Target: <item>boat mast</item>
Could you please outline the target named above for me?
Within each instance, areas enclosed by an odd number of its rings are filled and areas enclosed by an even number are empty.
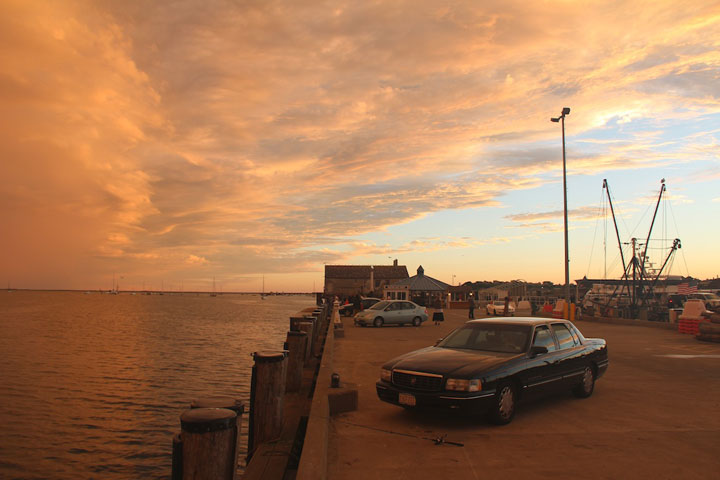
[[[603,179],[603,188],[606,190],[609,204],[612,216],[617,240],[624,272],[623,276],[625,281],[626,287],[628,290],[628,295],[632,295],[631,294],[630,286],[627,280],[627,275],[628,267],[625,261],[623,250],[615,215],[607,179]]]
[[[656,204],[653,216],[650,227],[645,244],[645,248],[643,252],[642,259],[643,263],[642,264],[644,269],[644,263],[647,258],[647,250],[649,246],[649,243],[651,235],[656,218],[662,196],[666,189],[664,177],[661,181],[661,187]]]
[[[663,194],[666,189],[664,177],[661,181],[661,186],[654,212],[642,255],[637,261],[640,267],[639,289],[642,295],[642,301],[643,305],[647,303],[644,289],[643,280],[647,278],[647,273],[645,270],[645,265],[647,261],[647,251],[649,247],[649,243],[659,207]],[[632,306],[636,306],[636,301],[634,301]],[[675,250],[675,244],[671,252]]]

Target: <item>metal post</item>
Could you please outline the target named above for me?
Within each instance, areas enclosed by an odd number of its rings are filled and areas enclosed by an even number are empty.
[[[565,254],[565,299],[567,304],[569,304],[570,297],[569,282],[569,262],[568,229],[567,198],[566,169],[565,135],[564,121],[565,117],[565,113],[561,116],[562,126],[562,141],[563,163],[563,182],[564,204],[564,232]]]

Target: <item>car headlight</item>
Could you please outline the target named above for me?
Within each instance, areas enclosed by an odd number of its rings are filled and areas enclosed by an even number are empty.
[[[392,370],[391,370],[383,368],[381,370],[381,378],[382,380],[387,382],[391,382],[392,376]]]
[[[463,391],[474,392],[481,391],[482,387],[482,383],[480,379],[455,379],[449,378],[446,383],[446,390],[455,391]]]

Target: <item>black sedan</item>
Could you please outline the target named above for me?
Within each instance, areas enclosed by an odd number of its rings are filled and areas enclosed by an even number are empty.
[[[454,331],[433,346],[407,353],[388,362],[382,367],[381,378],[376,384],[377,394],[381,400],[407,408],[424,407],[441,407],[488,414],[494,424],[507,424],[512,420],[519,400],[566,389],[572,391],[577,397],[588,397],[593,393],[595,381],[604,374],[608,366],[607,346],[604,339],[585,338],[570,321],[540,318],[515,318],[499,320],[472,320]]]

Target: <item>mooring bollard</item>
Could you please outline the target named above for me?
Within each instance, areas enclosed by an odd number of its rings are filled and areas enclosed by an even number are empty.
[[[237,433],[235,457],[235,471],[237,469],[240,447],[240,442],[242,427],[242,417],[245,409],[245,405],[242,401],[231,396],[210,396],[196,399],[191,402],[190,407],[191,409],[202,408],[222,408],[234,411],[236,414],[236,423]]]
[[[182,466],[182,478],[188,480],[233,480],[236,472],[237,414],[232,410],[217,408],[198,408],[185,411],[181,416]]]
[[[305,363],[309,362],[312,352],[312,346],[311,341],[313,337],[314,323],[304,321],[299,323],[299,327],[300,331],[306,333],[307,337],[307,342],[305,352]]]
[[[253,355],[255,363],[252,369],[251,394],[251,412],[249,423],[248,460],[250,459],[256,448],[261,444],[278,438],[282,431],[284,398],[287,370],[287,352],[255,352]]]

